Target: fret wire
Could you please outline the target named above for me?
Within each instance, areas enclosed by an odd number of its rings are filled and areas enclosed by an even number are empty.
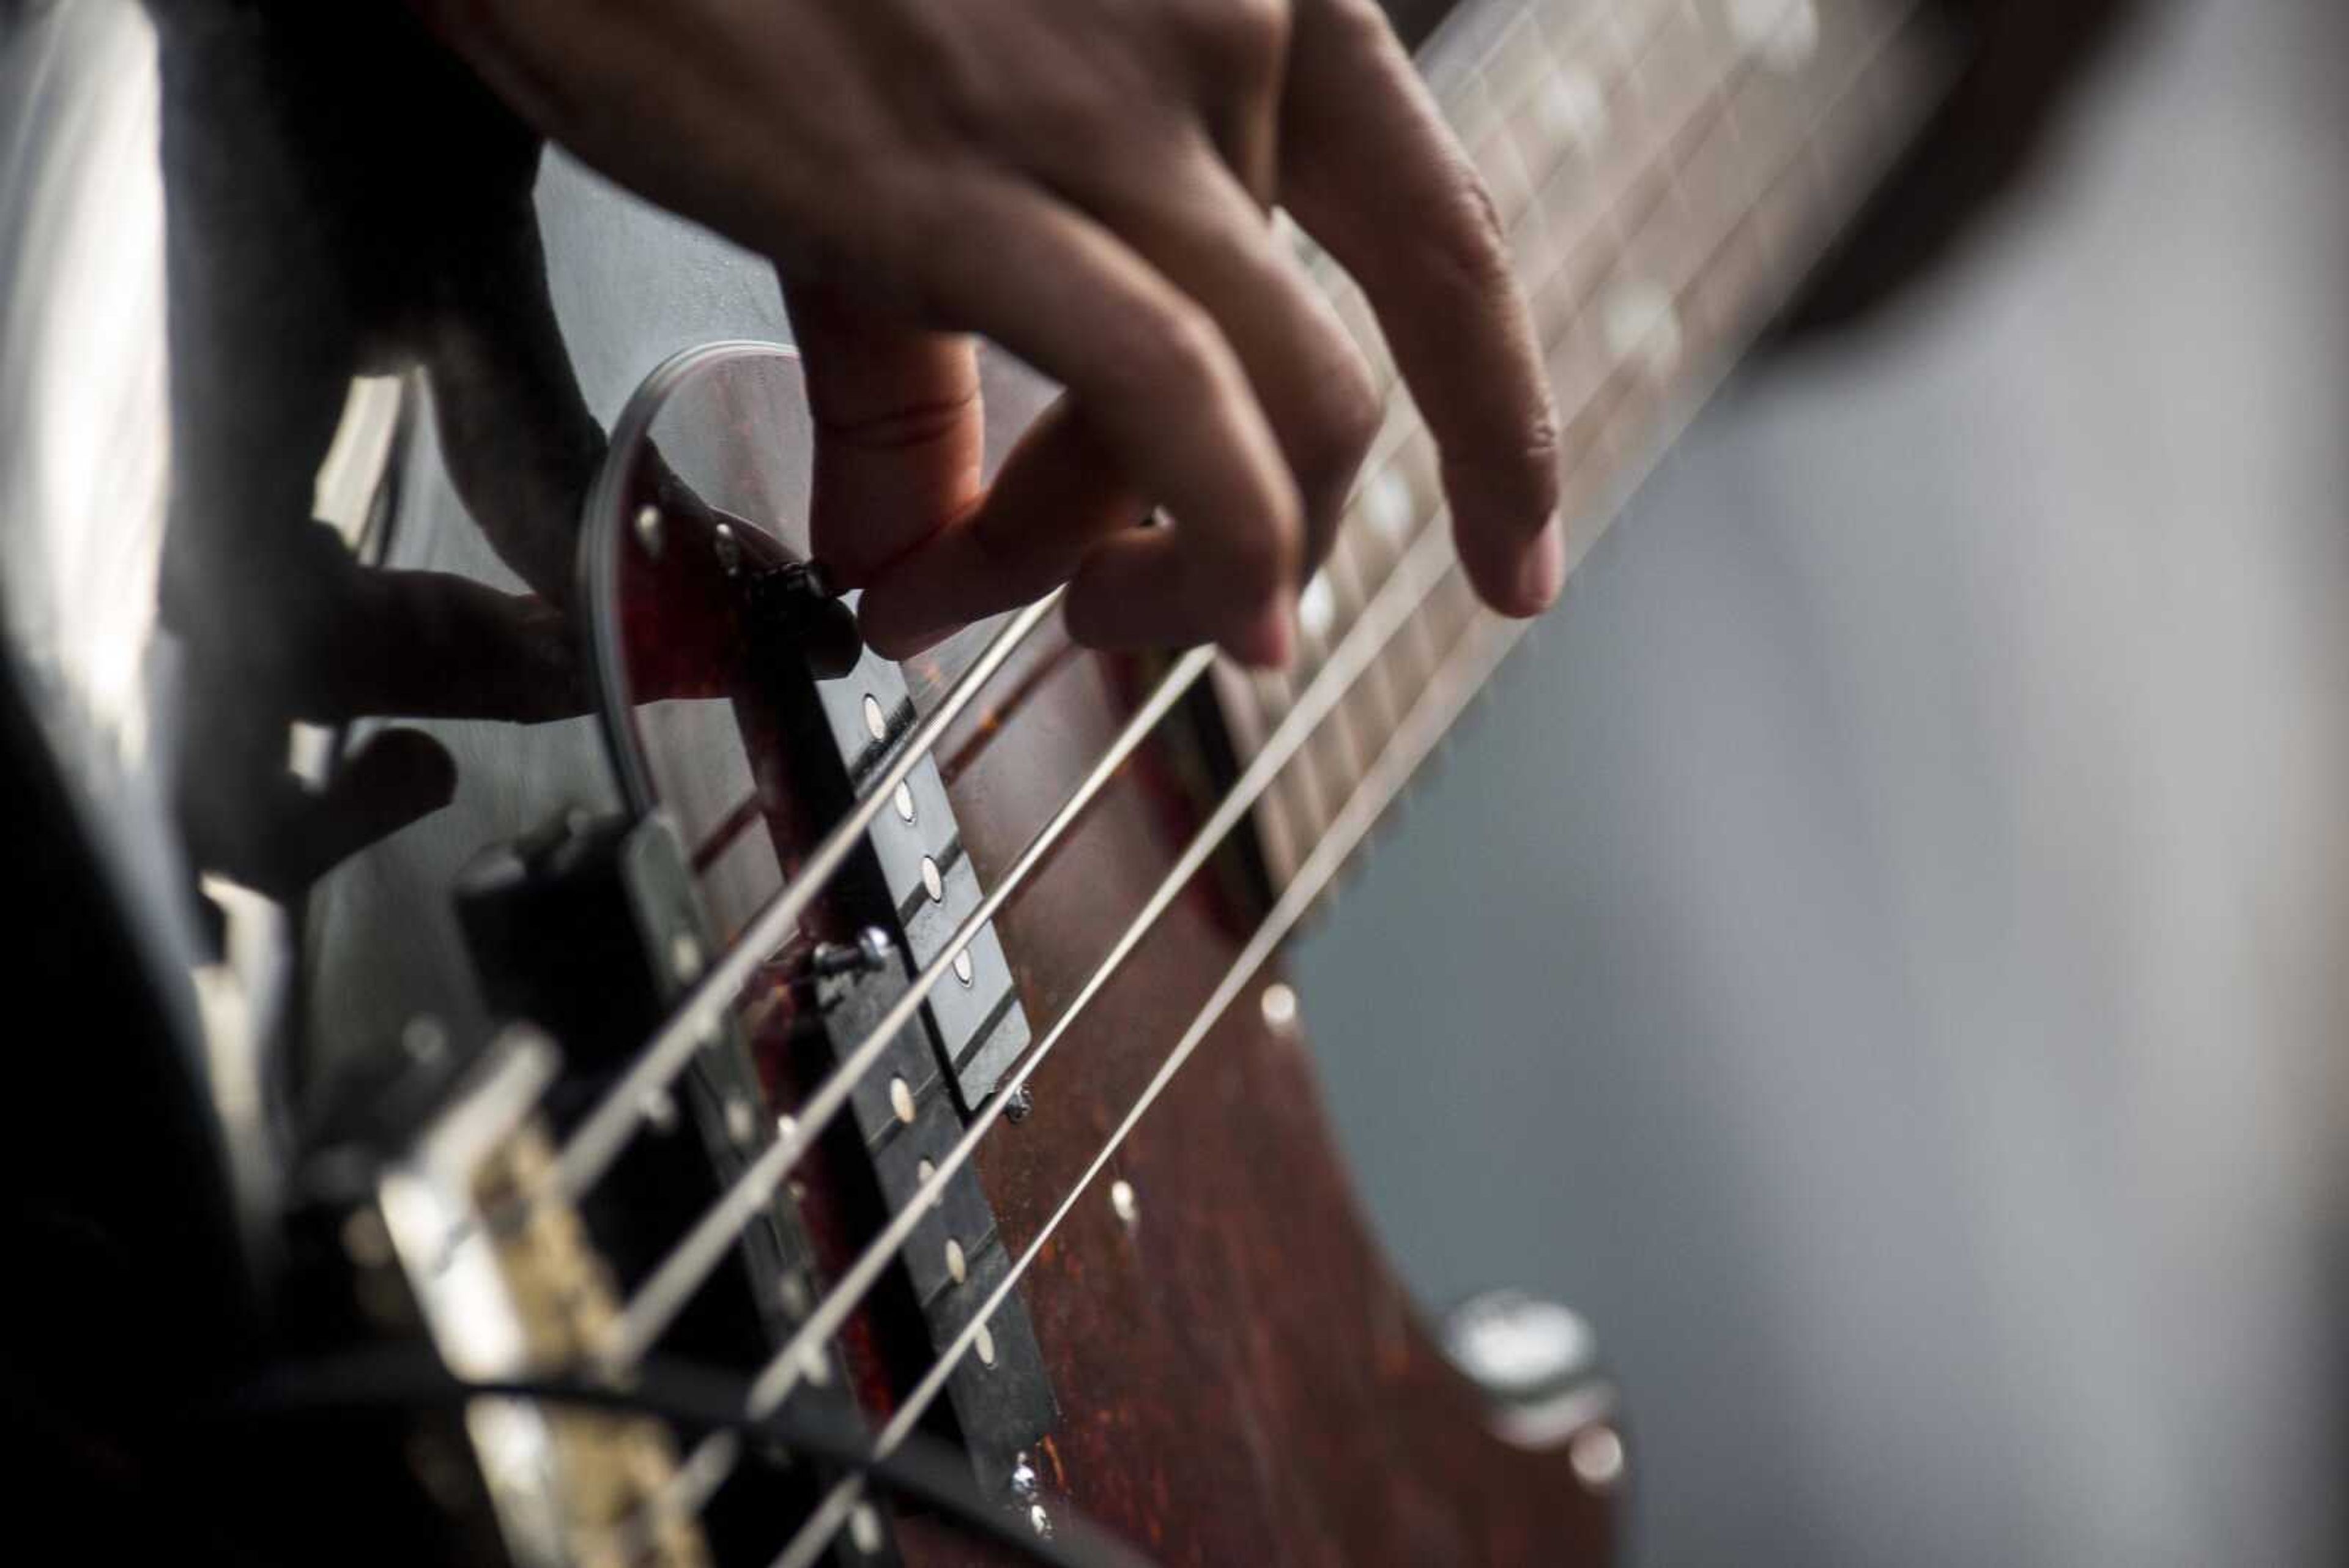
[[[1445,678],[1423,692],[1406,724],[1394,732],[1327,835],[1246,945],[1084,1172],[957,1336],[942,1348],[929,1373],[914,1387],[875,1440],[876,1453],[892,1453],[936,1400],[952,1369],[968,1355],[979,1331],[1017,1284],[1112,1156],[1298,921],[1309,911],[1488,677],[1524,634],[1526,624],[1483,615],[1472,621],[1463,641],[1481,627],[1487,634],[1446,660]],[[840,1528],[862,1490],[862,1481],[852,1476],[840,1482],[773,1563],[773,1568],[809,1568]]]
[[[1388,400],[1388,414],[1372,442],[1371,455],[1364,464],[1365,476],[1381,470],[1392,451],[1412,434],[1413,422],[1406,399],[1395,395],[1399,389],[1390,368],[1381,395]],[[1632,45],[1624,38],[1621,16],[1614,6],[1599,6],[1577,34],[1577,48],[1604,32],[1615,40],[1618,56],[1623,59],[1623,71],[1603,84],[1610,98],[1637,60]],[[1505,234],[1513,232],[1523,214],[1504,210],[1501,214]],[[1643,8],[1641,15],[1651,21],[1661,16],[1667,7],[1656,5]],[[1455,125],[1465,141],[1469,129]],[[1523,106],[1514,101],[1508,108],[1512,113]],[[1641,44],[1651,35],[1642,33]]]
[[[1621,17],[1613,8],[1601,7],[1585,20],[1575,36],[1583,44],[1603,33],[1614,39],[1616,57],[1623,62],[1621,71],[1609,74],[1606,87],[1611,99],[1636,68],[1645,47],[1660,32],[1672,8],[1661,5],[1649,8],[1644,16],[1651,24],[1635,43],[1625,39]],[[1394,453],[1418,429],[1406,399],[1397,395],[1397,387],[1389,385],[1389,410],[1348,507],[1349,517],[1359,506],[1367,487],[1389,470]],[[1504,217],[1513,235],[1527,223],[1530,213],[1535,222],[1544,221],[1547,210],[1537,199],[1523,204],[1516,213]],[[1620,215],[1610,204],[1602,210],[1617,233],[1618,251],[1620,247]],[[1350,280],[1332,286],[1346,296],[1359,296]],[[1534,73],[1533,83],[1543,79],[1540,73]],[[1556,184],[1555,173],[1545,190]],[[1363,339],[1359,329],[1355,334],[1358,344]]]
[[[1361,530],[1341,526],[1328,565],[1333,597],[1340,607],[1340,626],[1350,626],[1368,603],[1371,582],[1361,557],[1366,546]],[[1393,690],[1393,661],[1384,657],[1375,663],[1366,680],[1365,705],[1373,711],[1373,732],[1381,733],[1401,718],[1402,711]]]
[[[1349,720],[1348,704],[1342,698],[1309,740],[1300,755],[1309,755],[1319,793],[1319,818],[1325,826],[1343,792],[1360,766],[1359,749]],[[1282,680],[1293,687],[1298,681],[1309,680],[1326,645],[1326,638],[1305,632],[1300,625],[1300,639],[1313,650],[1309,658],[1300,659],[1296,669],[1283,672]],[[1325,576],[1321,591],[1329,592]],[[1307,592],[1314,591],[1309,579]]]
[[[1624,41],[1619,18],[1607,11],[1585,27],[1580,36],[1587,38],[1606,31],[1615,37],[1618,55],[1628,57],[1630,62],[1622,74],[1610,78],[1610,91],[1619,92],[1642,57],[1639,51],[1656,37],[1664,23],[1661,20],[1642,34],[1638,46]],[[1366,465],[1367,483],[1373,483],[1389,469],[1393,453],[1414,431],[1404,401],[1397,399],[1371,462]],[[1615,254],[1619,256],[1625,245],[1623,209],[1616,202],[1602,204],[1603,227],[1613,234]],[[1574,301],[1560,336],[1572,331],[1572,317],[1593,293],[1592,289],[1569,287],[1565,291]],[[1685,130],[1685,123],[1675,123],[1651,138],[1668,151]],[[1533,290],[1539,301],[1557,292],[1556,274],[1539,280]],[[1526,212],[1538,223],[1547,208],[1535,201],[1514,221],[1519,229],[1528,222]],[[1588,230],[1578,237],[1579,244],[1595,244],[1599,237],[1597,230]],[[1699,106],[1720,91],[1716,83],[1696,97]],[[1350,505],[1349,515],[1360,505],[1361,489]],[[1592,273],[1603,277],[1605,269],[1593,266]],[[1667,8],[1658,7],[1655,15],[1660,19]],[[1619,183],[1637,183],[1637,175]],[[1545,343],[1546,350],[1555,346]]]
[[[1648,128],[1647,142],[1660,151],[1632,184],[1651,192],[1636,226],[1627,231],[1628,202],[1610,203],[1605,211],[1619,240],[1618,273],[1633,266],[1661,282],[1686,329],[1697,325],[1707,343],[1728,336],[1737,323],[1732,318],[1714,325],[1699,306],[1698,292],[1723,265],[1723,255],[1751,219],[1735,213],[1702,244],[1673,246],[1658,241],[1659,227],[1692,222],[1705,211],[1686,202],[1683,174],[1697,160],[1730,166],[1752,191],[1748,145],[1732,107],[1768,76],[1757,68],[1753,51],[1740,49],[1727,72],[1698,77],[1705,85],[1667,119]],[[1581,434],[1586,467],[1613,469],[1636,454],[1655,400],[1638,377],[1619,364],[1603,373],[1576,426]],[[1798,121],[1804,129],[1792,151],[1797,161],[1816,151],[1816,130],[1851,94],[1848,76],[1821,106],[1790,83],[1780,89],[1812,109]],[[1860,49],[1857,72],[1863,81],[1873,80],[1866,67],[1879,51]],[[1774,187],[1790,172],[1785,152],[1777,156]],[[1674,265],[1657,267],[1651,260],[1661,244]],[[1357,518],[1350,511],[1340,537],[1358,535]],[[1878,42],[1888,41],[1900,31],[1899,21],[1887,24]],[[1768,289],[1767,277],[1753,282],[1756,294]]]
[[[1301,751],[1289,760],[1273,784],[1301,841],[1309,845],[1322,831],[1322,794],[1319,772],[1309,753]],[[1284,718],[1294,709],[1295,689],[1282,673],[1264,673],[1256,677],[1260,685],[1273,692],[1278,711]]]

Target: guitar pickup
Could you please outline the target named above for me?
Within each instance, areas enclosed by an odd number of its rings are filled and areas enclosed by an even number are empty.
[[[958,828],[935,759],[923,757],[874,818],[869,837],[915,969],[925,970],[947,951],[951,937],[978,908],[984,894],[959,839]],[[999,939],[991,922],[978,929],[925,998],[925,1025],[966,1116],[975,1113],[1027,1047],[1031,1036]],[[817,683],[819,701],[859,794],[881,773],[903,732],[913,723],[913,708],[898,667],[866,651],[844,678]]]

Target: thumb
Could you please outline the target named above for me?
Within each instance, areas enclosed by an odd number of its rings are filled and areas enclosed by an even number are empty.
[[[788,284],[788,304],[802,360],[815,436],[811,530],[813,551],[845,587],[863,587],[885,566],[977,506],[983,494],[983,410],[975,347],[968,337],[915,328],[815,284]]]

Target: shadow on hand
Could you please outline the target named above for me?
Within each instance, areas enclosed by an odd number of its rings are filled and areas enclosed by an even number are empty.
[[[174,438],[173,502],[160,577],[160,616],[186,652],[189,732],[177,793],[196,864],[276,895],[293,894],[344,857],[448,803],[455,765],[440,743],[414,729],[381,729],[345,753],[316,789],[288,769],[288,725],[392,716],[542,722],[586,711],[590,699],[569,610],[579,512],[605,448],[556,327],[532,195],[542,146],[395,5],[237,5],[176,0],[156,5],[162,64]],[[527,591],[510,593],[465,576],[364,565],[339,533],[311,517],[312,490],[355,375],[421,369],[450,477],[468,514]]]

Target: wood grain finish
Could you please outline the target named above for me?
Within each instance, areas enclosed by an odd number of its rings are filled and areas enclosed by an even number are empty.
[[[1169,1563],[1594,1563],[1609,1560],[1614,1530],[1608,1504],[1579,1483],[1562,1449],[1532,1454],[1490,1434],[1482,1396],[1445,1362],[1365,1231],[1330,1137],[1304,1041],[1247,1004],[1233,1008],[1040,1253],[1023,1288],[1066,1418],[1038,1460],[1049,1489]],[[1119,1122],[1246,940],[1212,876],[1199,877],[1035,1077],[1036,1112],[988,1137],[978,1160],[1014,1256],[1031,1240]],[[1174,860],[1190,826],[1168,808],[1178,760],[1162,744],[1145,749],[999,922],[1026,1006],[1040,1021],[1057,1017]],[[1124,681],[1114,661],[1044,648],[1032,658],[1050,671],[1015,712],[975,721],[1019,743],[964,744],[953,794],[981,878],[997,874],[1123,721]],[[913,1521],[902,1533],[918,1564],[988,1561],[958,1537]],[[1130,1228],[1111,1208],[1113,1179],[1135,1190],[1139,1214]]]

